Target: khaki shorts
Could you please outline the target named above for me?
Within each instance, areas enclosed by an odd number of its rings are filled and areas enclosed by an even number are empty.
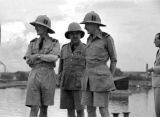
[[[73,109],[80,110],[84,109],[84,107],[81,103],[81,99],[82,93],[81,91],[75,91],[65,90],[61,90],[60,101],[60,108],[63,109]]]
[[[38,105],[39,106],[44,105],[46,106],[55,104],[54,103],[54,98],[56,83],[55,78],[55,74],[53,69],[43,68],[37,68],[39,69],[35,69],[31,71],[28,79],[27,91],[26,98],[26,106],[34,106]]]
[[[87,91],[83,91],[82,94],[82,100],[81,101],[82,105],[85,105],[97,107],[108,107],[109,101],[109,97],[110,93],[108,92],[95,92]]]

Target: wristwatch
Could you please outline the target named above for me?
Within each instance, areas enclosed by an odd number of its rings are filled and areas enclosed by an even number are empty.
[[[39,60],[41,57],[41,55],[38,55]]]

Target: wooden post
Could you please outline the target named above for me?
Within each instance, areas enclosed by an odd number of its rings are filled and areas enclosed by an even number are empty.
[[[149,78],[148,67],[149,67],[147,63],[146,65],[146,78]]]
[[[148,70],[148,64],[146,64],[146,73]]]

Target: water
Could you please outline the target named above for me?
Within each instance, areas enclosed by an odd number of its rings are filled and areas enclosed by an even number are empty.
[[[130,89],[131,93],[128,97],[119,97],[113,98],[110,100],[109,109],[111,113],[114,112],[119,112],[121,113],[125,111],[129,111],[131,112],[130,117],[155,117],[154,111],[153,96],[153,91],[152,89],[136,88],[132,88]],[[24,106],[25,101],[26,89],[14,88],[10,88],[6,89],[0,89],[0,117],[28,117],[29,115],[29,108]],[[66,110],[59,109],[59,97],[60,93],[59,89],[56,90],[55,99],[55,104],[54,106],[50,106],[48,112],[48,117],[66,117]],[[120,117],[122,117],[122,114],[120,114]],[[100,117],[99,113],[98,116],[99,117]],[[112,113],[111,116],[112,117]]]

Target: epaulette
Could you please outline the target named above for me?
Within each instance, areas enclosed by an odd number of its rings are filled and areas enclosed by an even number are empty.
[[[108,37],[110,36],[108,33],[104,32],[102,32],[102,36],[107,38]]]
[[[57,44],[58,40],[57,39],[51,38],[52,42],[56,42]]]
[[[85,42],[84,44],[83,42],[82,45],[86,46]]]
[[[35,38],[30,41],[30,42],[34,42],[38,39],[36,38]]]
[[[63,48],[68,45],[68,43],[63,45],[62,44],[62,48]]]
[[[82,44],[86,45],[86,44],[82,42]]]

